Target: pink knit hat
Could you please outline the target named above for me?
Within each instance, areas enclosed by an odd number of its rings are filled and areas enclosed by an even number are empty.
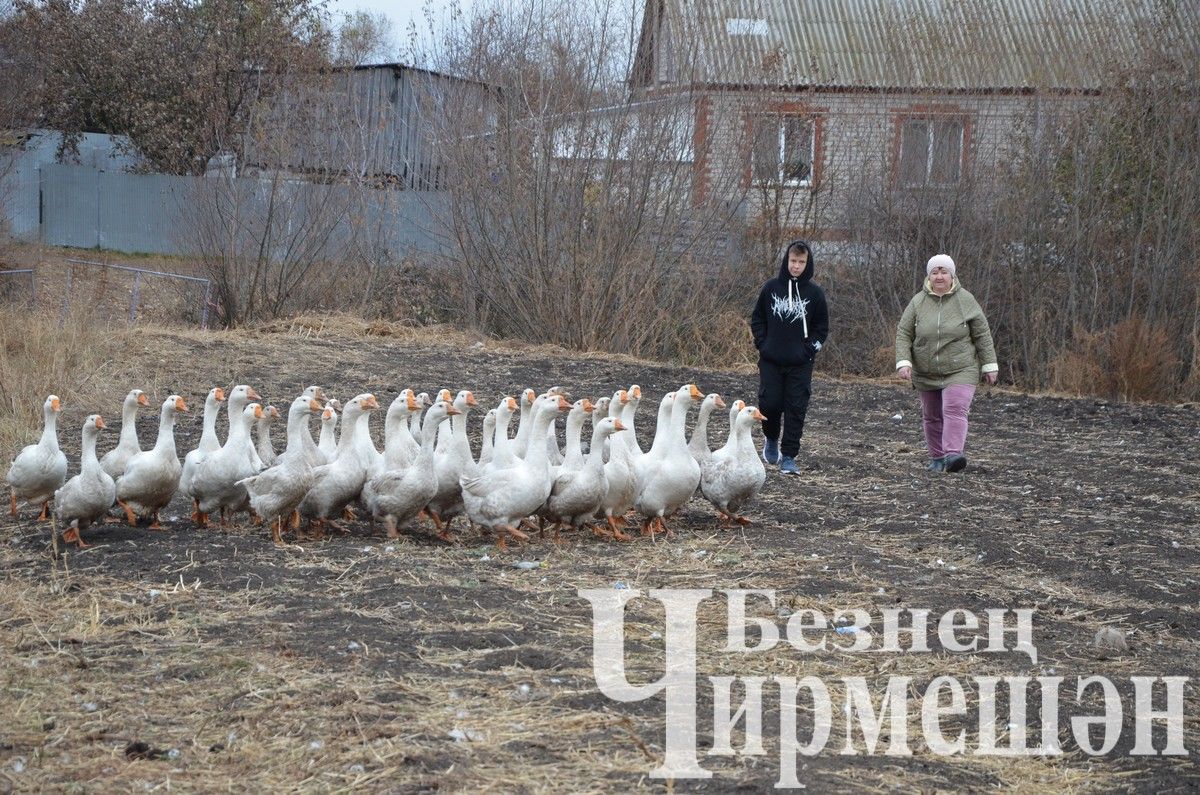
[[[952,277],[956,278],[956,266],[954,261],[950,256],[943,254],[939,254],[930,258],[927,263],[926,268],[927,277],[935,267],[943,267],[947,269]]]

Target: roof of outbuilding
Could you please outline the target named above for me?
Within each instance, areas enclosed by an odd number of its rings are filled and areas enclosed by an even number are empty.
[[[668,82],[740,85],[804,85],[963,89],[1091,89],[1103,86],[1105,73],[1113,59],[1128,59],[1148,36],[1200,58],[1200,3],[1195,0],[647,0],[638,55],[631,78],[636,87]],[[672,46],[677,75],[664,81],[658,44]],[[686,69],[681,62],[695,59]]]

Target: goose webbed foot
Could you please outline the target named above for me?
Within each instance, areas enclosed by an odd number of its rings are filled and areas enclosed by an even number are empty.
[[[49,501],[43,502],[41,511],[36,521],[47,521],[49,518]],[[13,505],[14,517],[15,515],[15,497],[13,500]]]

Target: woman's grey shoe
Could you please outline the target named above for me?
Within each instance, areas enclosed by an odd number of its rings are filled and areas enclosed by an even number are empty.
[[[790,456],[783,456],[778,470],[783,474],[798,474],[798,469],[796,463],[795,458]]]
[[[965,455],[961,454],[949,454],[943,459],[944,463],[945,471],[954,473],[963,471],[967,465],[967,459]]]
[[[931,459],[927,465],[927,470],[934,472],[941,472],[945,471],[945,458],[934,458],[936,459]]]

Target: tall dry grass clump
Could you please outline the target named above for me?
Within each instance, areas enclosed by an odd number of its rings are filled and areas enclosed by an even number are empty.
[[[99,395],[105,391],[104,379],[110,370],[122,363],[115,361],[122,332],[108,328],[86,313],[72,314],[60,325],[57,317],[49,314],[20,312],[7,307],[0,315],[0,346],[5,354],[0,359],[0,463],[4,468],[20,447],[36,439],[42,425],[42,401],[47,394],[58,394],[68,412],[77,406],[95,404]]]
[[[1114,400],[1133,401],[1158,401],[1170,399],[1180,389],[1180,360],[1173,347],[1171,337],[1165,329],[1153,325],[1135,315],[1099,332],[1077,331],[1071,343],[1056,359],[1053,368],[1055,389],[1076,394],[1097,394]]]

